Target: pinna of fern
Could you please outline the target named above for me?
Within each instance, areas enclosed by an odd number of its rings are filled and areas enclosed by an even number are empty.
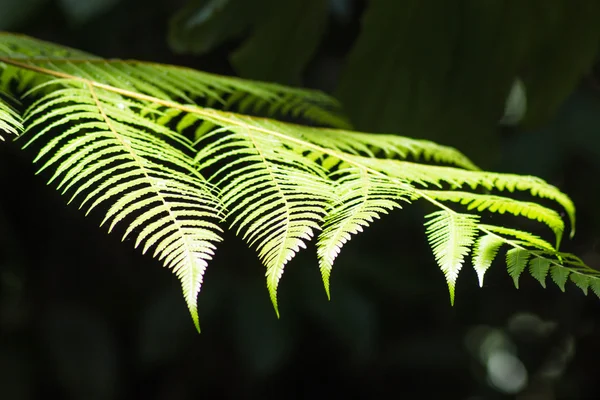
[[[12,135],[18,135],[23,129],[21,118],[19,114],[14,108],[10,101],[11,97],[6,95],[6,93],[0,92],[0,141],[6,140],[2,137],[2,132]]]
[[[87,212],[102,211],[108,230],[119,229],[145,252],[150,251],[177,275],[195,325],[199,329],[196,301],[207,265],[216,252],[224,229],[233,229],[257,254],[266,269],[267,287],[277,314],[277,289],[286,264],[316,235],[318,263],[328,297],[332,265],[346,242],[382,215],[422,199],[438,209],[427,216],[426,234],[454,302],[455,281],[469,254],[480,281],[502,248],[506,249],[507,270],[516,283],[526,269],[544,285],[548,273],[562,290],[568,277],[579,287],[599,293],[600,275],[576,257],[557,250],[566,226],[558,212],[534,201],[520,201],[506,195],[516,191],[553,201],[567,213],[572,235],[575,219],[574,205],[565,194],[538,178],[481,171],[466,157],[451,147],[393,135],[350,132],[334,101],[322,93],[207,74],[183,68],[135,61],[107,60],[23,36],[0,34],[0,83],[9,96],[27,107],[20,113],[6,101],[0,101],[0,128],[15,133],[24,129],[19,141],[36,152],[35,160],[57,188]],[[509,227],[482,224],[481,213],[509,213],[547,225],[555,237],[555,245],[528,232]],[[324,127],[298,125],[257,115],[299,119]],[[466,205],[466,211],[457,212],[449,204]],[[480,189],[495,193],[484,195]]]

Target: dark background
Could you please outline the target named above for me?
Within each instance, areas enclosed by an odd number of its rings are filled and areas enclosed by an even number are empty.
[[[549,279],[545,290],[527,273],[516,290],[500,257],[492,266],[482,289],[468,264],[458,280],[456,304],[451,308],[445,282],[427,245],[422,224],[425,206],[410,207],[383,218],[349,243],[336,262],[332,277],[332,301],[326,301],[313,246],[298,255],[287,267],[279,292],[281,319],[275,317],[264,282],[264,271],[255,254],[230,232],[207,271],[199,301],[202,334],[195,333],[175,275],[99,226],[102,216],[94,213],[87,217],[45,182],[49,175],[36,175],[31,153],[20,150],[18,142],[0,145],[0,399],[103,399],[285,398],[380,397],[472,399],[591,399],[600,396],[597,367],[600,350],[600,306],[593,294],[586,297],[570,282],[564,294]],[[185,65],[210,72],[256,78],[321,89],[337,95],[358,130],[391,132],[456,146],[487,170],[538,175],[570,195],[578,208],[577,236],[564,242],[563,249],[577,254],[593,267],[600,268],[600,67],[600,1],[390,1],[312,0],[303,2],[260,0],[228,15],[216,13],[194,25],[186,23],[212,2],[117,0],[0,0],[0,28],[30,35],[111,58],[131,58]],[[519,126],[499,126],[506,98],[516,76],[526,84],[528,112]]]

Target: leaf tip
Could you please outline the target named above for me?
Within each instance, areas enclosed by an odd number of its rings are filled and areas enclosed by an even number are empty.
[[[191,313],[194,325],[198,333],[200,334],[201,332],[197,310],[192,311],[194,312],[191,311]]]
[[[186,298],[186,302],[194,325],[198,333],[202,333],[200,328],[198,312],[196,304],[191,302],[188,298]]]
[[[331,267],[323,263],[320,265],[322,280],[327,297],[327,298],[330,302],[331,299],[330,288],[330,275]]]
[[[330,289],[329,284],[326,284],[325,286],[325,290],[327,298],[328,301],[332,300],[331,299]]]
[[[280,313],[278,308],[277,293],[276,288],[269,287],[270,298],[277,318],[278,320],[280,317]]]
[[[482,288],[483,286],[484,279],[484,275],[485,271],[477,271],[477,275],[479,284],[479,287]]]

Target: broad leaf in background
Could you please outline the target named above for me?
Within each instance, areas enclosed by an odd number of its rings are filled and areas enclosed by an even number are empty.
[[[357,128],[381,131],[399,131],[410,136],[426,137],[460,147],[469,154],[477,154],[483,145],[488,151],[484,153],[489,164],[489,150],[497,140],[496,129],[512,86],[518,77],[522,78],[527,96],[527,112],[524,123],[539,123],[556,109],[574,87],[592,61],[591,57],[597,50],[600,25],[593,22],[600,18],[600,5],[596,2],[558,0],[525,2],[417,0],[398,2],[372,0],[363,18],[361,34],[348,59],[337,93]],[[581,13],[581,18],[572,18],[574,13]],[[566,47],[571,57],[564,57]]]
[[[545,30],[539,34],[526,65],[522,66],[524,82],[528,92],[528,109],[524,123],[528,127],[538,128],[552,117],[572,92],[583,76],[589,73],[600,49],[600,2],[583,0],[554,0],[550,2],[539,0],[537,6],[532,7],[531,15],[539,15],[540,21],[547,20]],[[537,21],[535,17],[530,21]],[[525,5],[529,2],[521,2]]]
[[[231,56],[231,62],[238,74],[246,78],[266,80],[289,84],[298,84],[305,67],[312,57],[320,41],[328,17],[328,0],[261,0],[257,1],[235,0],[197,0],[189,3],[172,17],[169,30],[169,43],[172,49],[181,53],[203,54],[231,39],[236,39],[244,33],[250,35]]]
[[[263,13],[256,23],[253,34],[231,57],[232,64],[238,73],[243,77],[264,80],[268,80],[288,84],[298,84],[305,66],[312,57],[320,41],[327,19],[327,0],[268,0],[268,12]]]
[[[168,42],[171,48],[178,53],[188,53],[200,55],[209,51],[229,40],[237,38],[245,31],[249,29],[259,12],[264,10],[263,4],[264,0],[249,1],[231,0],[197,0],[189,2],[174,15],[170,18],[169,27]]]
[[[63,11],[70,21],[72,23],[76,25],[81,25],[96,17],[98,17],[105,13],[118,4],[122,0],[59,0],[59,3]]]
[[[474,96],[468,85],[461,84],[460,91],[454,91],[453,81],[462,81],[461,76],[481,70],[479,64],[462,73],[453,62],[454,54],[463,38],[463,11],[455,1],[412,0],[400,2],[373,0],[363,16],[361,34],[349,56],[338,87],[337,94],[355,125],[361,129],[380,131],[398,131],[411,136],[439,139],[462,147],[472,154],[476,154],[476,149],[470,148],[463,135],[472,135],[475,131],[479,140],[488,143],[493,137],[492,133],[493,122],[486,128],[482,122],[489,111],[473,113],[460,109],[460,105],[466,101],[475,103],[481,108],[480,96]],[[504,104],[501,94],[497,100],[499,104]],[[490,46],[486,40],[481,39],[485,46]],[[464,63],[471,67],[472,59]],[[485,25],[489,21],[475,21]]]
[[[47,0],[2,0],[0,11],[0,30],[11,29],[18,25],[35,13],[40,10],[43,5],[49,1]]]

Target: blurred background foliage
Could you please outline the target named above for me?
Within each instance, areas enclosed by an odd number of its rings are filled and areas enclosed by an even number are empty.
[[[426,244],[422,223],[425,210],[410,208],[383,218],[344,248],[332,276],[332,300],[328,302],[320,281],[314,248],[304,251],[289,265],[280,290],[280,321],[270,305],[258,257],[230,233],[208,269],[199,302],[203,334],[195,334],[176,279],[156,262],[98,227],[101,215],[84,216],[45,184],[46,175],[35,176],[30,153],[21,151],[18,142],[0,148],[0,399],[193,399],[211,395],[226,398],[314,398],[443,397],[453,399],[591,399],[600,396],[596,368],[599,351],[600,311],[598,299],[584,296],[570,283],[565,294],[553,285],[543,290],[532,277],[524,277],[517,291],[500,261],[492,267],[481,290],[474,273],[466,268],[458,284],[456,306],[449,305],[445,283]],[[339,98],[356,129],[431,139],[459,148],[486,169],[541,176],[571,195],[579,211],[578,235],[562,246],[600,268],[600,23],[600,0],[405,0],[189,0],[0,0],[0,29],[21,32],[111,58],[131,58],[186,65],[206,71],[322,89]]]

